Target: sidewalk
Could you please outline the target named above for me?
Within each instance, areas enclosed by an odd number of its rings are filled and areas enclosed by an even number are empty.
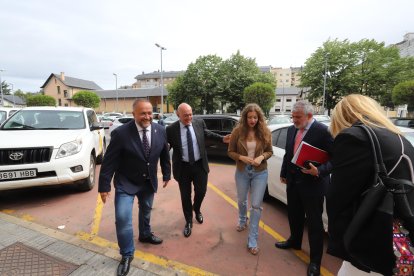
[[[78,275],[116,275],[116,271],[120,258],[118,251],[110,248],[101,247],[62,232],[57,229],[52,229],[8,215],[4,213],[0,212],[0,275],[22,275],[24,271],[28,275],[69,275],[73,276]],[[135,258],[131,264],[131,268],[128,275],[185,275],[184,273],[160,266]]]

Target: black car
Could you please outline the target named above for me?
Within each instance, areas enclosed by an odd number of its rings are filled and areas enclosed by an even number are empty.
[[[208,129],[216,133],[224,136],[231,133],[234,127],[238,124],[240,117],[236,115],[214,114],[209,114],[205,115],[193,115],[193,118],[198,119],[203,119],[206,125],[207,129]],[[206,138],[205,143],[207,154],[213,156],[227,156],[228,144],[212,140],[213,139]]]

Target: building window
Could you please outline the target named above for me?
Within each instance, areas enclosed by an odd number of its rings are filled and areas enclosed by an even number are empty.
[[[275,108],[275,112],[280,112],[280,108]]]
[[[281,99],[276,99],[276,102],[281,102]]]
[[[68,96],[68,91],[66,90],[64,90],[64,97],[67,98]]]
[[[292,102],[292,99],[286,99],[286,102]]]
[[[68,107],[68,103],[65,103],[65,107]]]
[[[62,102],[60,98],[58,101],[58,105],[61,106],[62,106]]]
[[[61,93],[60,88],[60,86],[57,86],[57,94],[60,94]]]

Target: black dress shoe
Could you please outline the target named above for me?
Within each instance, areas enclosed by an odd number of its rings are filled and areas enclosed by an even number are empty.
[[[310,263],[307,270],[307,276],[319,276],[320,274],[320,265],[319,265],[315,263]]]
[[[117,269],[117,276],[126,276],[128,273],[130,269],[130,264],[133,259],[133,256],[129,257],[122,257],[121,261]]]
[[[187,222],[185,225],[185,227],[183,233],[185,237],[189,237],[191,235],[192,229],[191,231],[192,227],[192,223]]]
[[[153,234],[151,234],[151,236],[144,238],[139,237],[139,241],[142,243],[148,243],[158,245],[156,244],[160,244],[164,241],[162,239],[158,237]]]
[[[288,240],[281,242],[276,242],[275,245],[277,248],[282,249],[292,249],[290,248],[294,249],[299,250],[301,249],[301,246],[296,245],[292,244],[292,242]]]
[[[201,224],[203,223],[203,216],[201,212],[200,213],[196,213],[195,217],[197,222]]]

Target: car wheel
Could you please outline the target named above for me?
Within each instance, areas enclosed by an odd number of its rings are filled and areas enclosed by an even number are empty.
[[[88,191],[92,189],[93,189],[95,182],[95,170],[96,166],[95,159],[93,155],[90,155],[89,175],[89,176],[80,183],[78,187],[80,191]]]
[[[103,139],[102,152],[98,157],[97,155],[96,163],[98,164],[102,164],[103,160],[106,150],[106,139]]]

